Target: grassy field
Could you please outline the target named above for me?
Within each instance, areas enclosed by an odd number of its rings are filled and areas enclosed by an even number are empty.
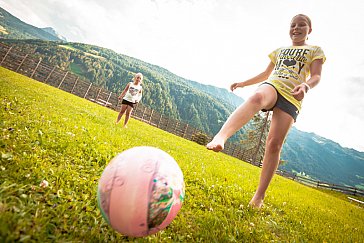
[[[258,183],[260,169],[237,159],[221,153],[217,154],[207,150],[202,146],[132,119],[127,130],[115,125],[116,112],[4,69],[0,67],[1,108],[0,119],[1,132],[0,149],[1,154],[0,175],[0,242],[120,242],[124,241],[147,242],[266,242],[270,241],[289,242],[364,242],[364,209],[348,201],[346,197],[339,197],[307,187],[279,176],[275,176],[267,194],[265,207],[259,211],[250,209],[247,205]],[[102,217],[97,206],[96,192],[99,177],[107,164],[115,155],[131,147],[144,145],[157,147],[169,153],[179,164],[183,172],[186,185],[186,198],[181,210],[173,222],[164,230],[154,235],[143,238],[128,238],[113,231]],[[39,185],[44,180],[48,181],[50,186],[44,188]]]

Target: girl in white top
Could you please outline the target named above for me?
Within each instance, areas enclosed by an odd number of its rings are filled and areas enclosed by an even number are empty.
[[[141,83],[142,85],[143,76],[141,73],[137,73],[133,78],[133,82],[129,82],[126,86],[125,88],[118,98],[119,100],[122,99],[122,104],[120,112],[117,118],[116,123],[117,125],[124,114],[125,113],[126,113],[124,123],[124,128],[126,128],[131,114],[133,110],[135,105],[141,100],[142,96],[142,88]]]

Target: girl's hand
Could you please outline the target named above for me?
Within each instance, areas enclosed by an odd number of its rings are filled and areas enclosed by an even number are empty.
[[[307,87],[303,84],[299,84],[301,85],[297,85],[291,92],[292,96],[297,100],[299,101],[303,100],[304,96],[305,97]]]
[[[234,83],[230,86],[230,90],[233,91],[237,88],[241,86],[239,84],[241,83]]]

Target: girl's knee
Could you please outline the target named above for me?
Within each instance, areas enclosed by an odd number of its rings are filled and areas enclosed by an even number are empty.
[[[283,144],[283,143],[280,139],[274,138],[268,138],[266,144],[266,150],[270,152],[268,153],[276,153],[281,151]]]
[[[262,106],[264,99],[264,95],[261,93],[259,92],[257,92],[255,93],[247,100],[253,104],[257,105]]]
[[[128,109],[126,112],[126,115],[129,116],[131,115],[132,112],[133,111]]]

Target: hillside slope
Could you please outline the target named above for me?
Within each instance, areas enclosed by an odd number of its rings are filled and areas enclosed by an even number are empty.
[[[63,40],[54,35],[46,31],[36,27],[28,24],[22,21],[11,14],[4,9],[0,7],[0,39],[4,38],[15,39],[39,39],[53,41],[61,41]]]
[[[293,128],[287,138],[287,140],[283,148],[282,159],[286,160],[289,162],[279,167],[281,170],[303,173],[315,179],[331,183],[351,186],[355,186],[364,190],[364,152],[360,152],[353,149],[344,148],[337,143],[325,138],[319,136],[313,133],[306,133]]]
[[[40,242],[177,242],[364,242],[364,209],[350,202],[344,197],[337,197],[302,185],[279,176],[274,177],[265,200],[265,208],[260,211],[251,210],[247,205],[254,192],[259,179],[260,169],[221,153],[216,154],[199,145],[133,119],[127,130],[113,124],[116,112],[86,100],[30,79],[0,67],[1,132],[0,161],[0,242],[35,241]],[[96,191],[98,180],[104,168],[115,155],[129,148],[144,145],[160,148],[173,156],[183,171],[186,187],[186,194],[183,206],[177,217],[165,230],[149,237],[137,239],[125,237],[113,231],[102,217],[97,206]],[[49,182],[49,187],[41,187],[40,182],[45,179]]]
[[[109,49],[96,46],[77,43],[67,43],[67,45],[61,45],[57,42],[48,42],[37,40],[1,40],[6,44],[11,45],[17,50],[27,53],[36,58],[41,58],[45,63],[49,63],[51,66],[55,65],[78,75],[101,87],[103,87],[115,93],[121,93],[125,86],[131,79],[136,72],[142,72],[144,76],[143,84],[144,88],[142,103],[151,108],[165,115],[188,123],[193,126],[210,134],[215,134],[229,115],[235,108],[238,103],[242,103],[243,99],[224,89],[214,87],[212,88],[201,84],[196,89],[196,82],[190,81],[178,76],[163,68],[125,55],[119,54]],[[225,98],[224,102],[220,101]],[[228,99],[225,97],[233,97]]]

